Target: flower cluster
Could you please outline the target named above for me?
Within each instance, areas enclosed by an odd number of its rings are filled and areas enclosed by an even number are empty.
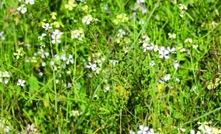
[[[79,39],[77,40],[82,41],[84,37],[84,31],[81,29],[77,29],[79,30],[75,30],[71,31],[71,38],[74,39]]]
[[[159,54],[159,58],[164,59],[169,59],[169,54],[172,53],[174,53],[172,54],[176,53],[176,49],[174,47],[170,48],[170,47],[165,48],[164,46],[158,47],[160,46],[153,44],[155,43],[150,42],[150,38],[146,35],[142,35],[141,40],[140,38],[139,42],[142,46],[141,45],[141,49],[144,51],[142,52],[151,51],[157,52],[157,50]]]
[[[135,133],[135,132],[130,130],[129,134],[158,134],[159,133],[154,133],[154,130],[151,128],[141,125],[139,125],[139,130]]]
[[[33,5],[34,4],[34,0],[25,0],[24,4],[22,4],[16,9],[23,14],[27,12],[27,8],[26,5],[28,4]],[[20,2],[22,2],[22,0],[17,0]]]
[[[184,4],[179,4],[180,13],[180,17],[183,18],[186,10],[187,10],[187,6],[183,5]]]
[[[61,32],[57,29],[55,29],[54,33],[53,31],[51,36],[52,40],[52,42],[51,40],[52,44],[54,44],[61,43],[61,39],[60,41],[61,35],[64,33],[62,32]]]
[[[95,22],[99,20],[97,19],[92,17],[92,15],[86,15],[88,16],[84,16],[82,19],[82,23],[86,25],[88,25],[92,22]]]
[[[150,38],[146,35],[142,35],[141,39],[139,41],[140,44],[142,45],[141,48],[143,51],[144,52],[152,50],[155,52],[159,50],[158,46],[156,45],[153,44],[155,43],[150,42]]]
[[[123,43],[124,46],[128,44],[130,44],[128,43],[132,40],[128,37],[126,37],[127,33],[122,29],[119,29],[116,35],[117,39],[116,37],[115,42],[122,45]]]
[[[0,71],[0,83],[8,84],[7,83],[9,82],[10,76],[9,72],[5,71],[1,72],[3,71]]]
[[[106,60],[104,59],[106,58],[102,57],[101,53],[96,53],[91,55],[93,56],[91,57],[89,57],[88,60],[89,62],[87,66],[86,64],[86,68],[92,69],[90,70],[97,72],[95,73],[100,73],[102,65],[102,63]],[[92,60],[93,58],[93,62]]]
[[[117,15],[115,19],[112,21],[117,25],[120,23],[128,22],[129,19],[126,14],[121,14]]]

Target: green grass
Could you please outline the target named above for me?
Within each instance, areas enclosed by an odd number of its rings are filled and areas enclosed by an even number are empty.
[[[0,62],[0,133],[52,133],[67,134],[78,133],[93,134],[97,133],[108,134],[141,133],[142,125],[149,128],[149,134],[153,128],[154,133],[166,134],[189,133],[193,130],[203,134],[210,131],[214,134],[221,134],[221,99],[220,85],[221,73],[220,66],[221,60],[220,15],[221,7],[218,1],[210,0],[183,0],[176,2],[176,0],[147,0],[139,5],[135,0],[103,1],[88,0],[84,2],[79,0],[67,5],[69,1],[49,0],[35,0],[33,4],[26,4],[24,0],[19,2],[12,0],[1,0],[0,6]],[[48,23],[52,27],[47,30],[43,27]],[[19,10],[23,3],[27,10]],[[179,4],[186,5],[186,9]]]

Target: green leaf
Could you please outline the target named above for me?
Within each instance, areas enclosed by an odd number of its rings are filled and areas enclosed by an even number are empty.
[[[177,60],[181,61],[185,61],[186,59],[184,54],[179,52],[177,52]]]
[[[33,91],[31,92],[38,90],[39,88],[38,79],[34,76],[33,75],[29,78],[28,83],[29,83],[29,87],[30,91]]]

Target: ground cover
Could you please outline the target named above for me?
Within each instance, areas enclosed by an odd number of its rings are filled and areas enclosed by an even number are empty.
[[[0,126],[0,133],[31,133],[35,134],[54,133],[64,134],[73,133],[79,134],[84,133],[93,134],[97,133],[106,134],[152,134],[156,133],[165,134],[189,133],[194,134],[221,134],[221,105],[220,101],[221,95],[220,89],[221,79],[221,36],[220,20],[221,6],[217,0],[121,0],[116,1],[106,0],[16,0],[0,0],[0,7]]]

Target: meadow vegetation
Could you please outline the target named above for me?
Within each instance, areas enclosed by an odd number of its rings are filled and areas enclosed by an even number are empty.
[[[0,7],[0,133],[21,134],[45,134],[49,133],[68,134],[169,134],[185,133],[196,134],[221,134],[221,35],[220,19],[221,7],[220,0],[107,0],[0,0]]]

